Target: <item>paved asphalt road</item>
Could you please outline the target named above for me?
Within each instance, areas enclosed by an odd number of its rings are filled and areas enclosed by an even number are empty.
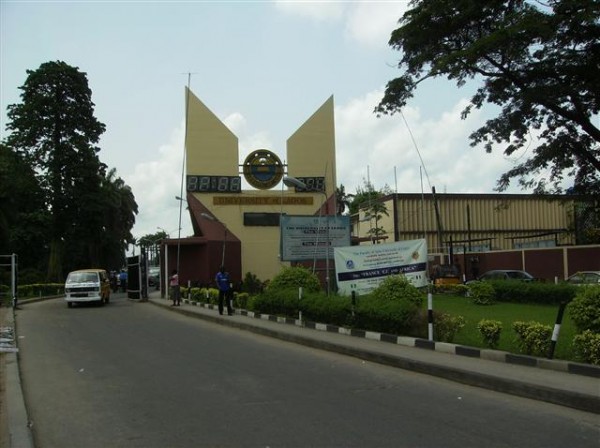
[[[23,386],[37,448],[148,447],[305,447],[309,446],[378,447],[599,447],[600,437],[598,415],[526,399],[510,396],[288,343],[169,312],[146,303],[135,303],[117,295],[107,307],[87,306],[70,309],[59,299],[31,304],[19,311],[17,318]]]

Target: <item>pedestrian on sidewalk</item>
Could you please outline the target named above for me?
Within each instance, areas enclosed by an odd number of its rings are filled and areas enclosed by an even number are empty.
[[[171,291],[171,298],[173,302],[172,306],[181,306],[180,288],[178,274],[178,270],[173,270],[170,278],[169,283]]]
[[[222,315],[224,310],[223,301],[226,300],[228,315],[232,315],[233,311],[230,298],[231,287],[229,275],[226,271],[225,266],[222,266],[220,270],[217,274],[215,278],[219,292],[219,300],[218,304],[219,314]]]

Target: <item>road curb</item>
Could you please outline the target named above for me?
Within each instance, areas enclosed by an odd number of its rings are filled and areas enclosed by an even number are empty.
[[[14,339],[11,344],[10,342],[3,345],[2,356],[6,356],[5,363],[6,375],[5,382],[6,412],[8,421],[9,443],[9,448],[34,448],[33,438],[24,398],[19,369],[18,356],[18,350],[16,342],[16,335],[14,313],[14,309],[9,309],[5,316],[5,321],[3,328],[11,328]]]

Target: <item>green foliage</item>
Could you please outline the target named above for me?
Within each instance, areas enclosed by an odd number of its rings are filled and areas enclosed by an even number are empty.
[[[351,199],[355,196],[352,194],[347,194],[345,190],[345,186],[341,183],[340,186],[336,188],[335,194],[336,202],[336,208],[337,206],[336,215],[343,215],[347,208],[349,211],[351,203]]]
[[[247,272],[242,283],[241,290],[247,293],[252,294],[256,294],[261,292],[264,288],[264,283],[258,279],[258,277],[250,272]]]
[[[494,303],[495,294],[496,294],[494,287],[490,282],[477,281],[469,284],[468,289],[469,295],[473,303],[479,305],[490,305]]]
[[[443,342],[452,343],[457,334],[465,325],[465,317],[458,315],[453,315],[446,313],[434,313],[434,323],[433,327],[435,340]]]
[[[356,194],[352,195],[352,199],[349,205],[349,211],[350,215],[358,213],[360,209],[366,209],[370,208],[370,205],[380,201],[379,199],[393,192],[388,185],[385,185],[383,189],[379,190],[375,190],[373,184],[367,180],[363,179],[364,187],[356,187]]]
[[[242,309],[247,309],[250,296],[248,293],[244,292],[234,292],[234,307]]]
[[[346,326],[352,324],[351,302],[348,297],[341,296],[334,294],[327,295],[325,292],[319,292],[317,293],[311,293],[304,295],[300,301],[300,308],[303,314],[303,318],[309,320],[316,322],[322,322],[340,326]]]
[[[390,275],[383,280],[380,284],[371,294],[374,299],[382,301],[406,301],[417,307],[420,307],[423,301],[424,297],[423,293],[409,282],[404,275]]]
[[[382,300],[372,295],[361,296],[355,308],[354,326],[363,329],[393,334],[408,335],[414,330],[415,325],[414,321],[419,317],[419,306],[409,300]]]
[[[526,322],[522,321],[513,322],[513,329],[516,333],[518,338],[517,342],[522,352],[528,355],[541,356],[546,356],[550,347],[552,332],[552,327],[549,325],[544,325],[535,321]]]
[[[490,281],[489,283],[493,285],[495,293],[495,300],[499,302],[541,303],[548,304],[559,304],[562,302],[569,302],[575,295],[577,291],[577,287],[564,283],[558,284],[538,282],[525,282],[514,280],[506,281]]]
[[[194,287],[189,289],[181,285],[180,289],[182,297],[188,297],[191,301],[205,303],[209,303],[216,304],[218,301],[218,289],[212,288],[202,288]]]
[[[56,296],[64,294],[64,283],[44,283],[42,284],[37,284],[21,285],[17,286],[17,296],[21,299],[27,298],[44,297]]]
[[[252,297],[248,304],[250,310],[262,314],[273,314],[283,316],[294,316],[298,314],[300,303],[297,289],[293,288],[272,288],[269,286],[265,291],[258,295]]]
[[[516,334],[512,328],[512,322],[534,320],[546,325],[553,326],[556,320],[558,309],[557,305],[512,303],[497,302],[492,306],[479,306],[473,305],[469,297],[460,296],[434,295],[433,300],[433,306],[435,310],[465,317],[465,326],[462,331],[458,333],[454,342],[461,345],[476,347],[486,347],[481,338],[481,334],[477,327],[477,323],[483,319],[497,320],[505,323],[497,349],[513,353],[520,353],[521,349],[517,342]],[[555,359],[573,359],[572,341],[576,333],[575,326],[570,316],[569,307],[566,308],[554,355]],[[426,313],[426,306],[421,309]]]
[[[45,283],[46,274],[40,270],[28,267],[18,270],[18,283],[23,285],[38,284]],[[19,263],[21,263],[21,260],[19,256]]]
[[[303,288],[304,293],[320,291],[321,287],[318,277],[305,267],[299,266],[294,267],[285,267],[272,279],[267,288],[270,291],[290,289],[291,288],[296,289],[296,294],[299,287]]]
[[[31,167],[23,172],[23,181],[16,185],[10,177],[7,181],[8,185],[17,186],[23,196],[17,205],[8,201],[9,211],[24,219],[15,223],[9,220],[6,228],[0,227],[1,232],[9,236],[9,249],[24,256],[19,265],[47,270],[47,280],[62,281],[68,271],[84,267],[103,267],[107,269],[116,269],[122,266],[127,243],[134,241],[131,233],[137,208],[131,189],[114,176],[114,169],[107,173],[107,166],[100,161],[98,155],[100,149],[97,144],[106,127],[94,117],[94,106],[85,73],[60,61],[43,63],[37,70],[28,70],[26,82],[20,87],[22,103],[9,105],[7,113],[9,120],[6,126],[10,133],[4,143],[11,152],[12,164]],[[0,201],[4,208],[3,191],[5,187],[3,179],[0,185]],[[30,204],[24,198],[30,198],[35,201]]]
[[[486,346],[492,349],[496,349],[499,343],[502,329],[502,321],[487,319],[483,319],[478,322],[477,327]]]
[[[0,254],[18,253],[22,276],[24,266],[34,270],[44,270],[44,277],[32,281],[45,281],[46,266],[44,262],[47,258],[47,231],[50,215],[45,206],[43,191],[36,178],[34,170],[24,157],[5,144],[0,144]],[[29,278],[25,283],[30,283]]]
[[[483,146],[487,152],[495,151],[498,143],[505,143],[504,154],[508,156],[520,150],[526,150],[519,163],[502,175],[498,182],[498,190],[505,190],[514,177],[521,186],[539,192],[551,188],[560,192],[565,169],[574,176],[577,193],[598,193],[600,188],[600,130],[594,119],[600,109],[600,91],[596,74],[600,61],[597,45],[600,29],[600,11],[596,2],[587,0],[553,0],[548,2],[516,1],[499,1],[482,4],[468,0],[443,1],[435,0],[411,1],[410,8],[400,20],[400,27],[392,32],[389,45],[402,53],[398,67],[402,74],[387,84],[384,96],[376,110],[379,114],[400,112],[425,79],[441,77],[454,81],[460,87],[473,80],[481,84],[462,114],[463,118],[486,103],[496,105],[498,116],[489,120],[470,136],[472,146]],[[532,144],[531,129],[539,130],[539,136]]]
[[[182,285],[180,289],[182,297],[186,298],[193,302],[200,303],[204,303],[216,305],[218,302],[219,290],[214,288],[197,288],[199,287],[187,288]],[[246,309],[248,308],[249,294],[241,292],[233,292],[233,303],[235,308]]]
[[[590,330],[596,333],[600,333],[600,286],[583,286],[578,288],[578,292],[575,298],[569,304],[569,310],[573,321],[580,332]]]
[[[577,358],[580,361],[596,365],[600,365],[600,334],[586,329],[582,334],[576,335],[573,340],[573,348]]]

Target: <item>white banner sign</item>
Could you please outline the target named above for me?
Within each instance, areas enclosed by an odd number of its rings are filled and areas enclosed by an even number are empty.
[[[349,216],[299,216],[281,215],[281,260],[286,261],[297,261],[329,258],[333,257],[332,247],[350,246],[350,225]]]
[[[377,287],[388,275],[403,274],[415,287],[422,287],[427,285],[427,245],[425,239],[418,239],[385,244],[366,245],[346,247],[338,247],[334,249],[334,254],[337,284],[340,294],[349,295],[354,291],[358,294],[367,294]]]

